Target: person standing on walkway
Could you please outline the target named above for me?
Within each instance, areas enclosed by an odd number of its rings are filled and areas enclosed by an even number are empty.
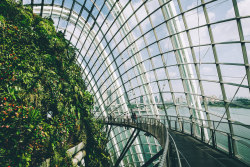
[[[133,114],[133,123],[137,122],[136,121],[136,116],[134,112]]]
[[[134,114],[134,119],[135,123],[137,119],[137,116],[135,112]]]
[[[129,123],[129,114],[127,113],[126,117],[127,115],[127,123]]]
[[[115,121],[115,116],[113,111],[111,114],[111,121]]]
[[[126,122],[126,117],[127,119],[126,114],[125,112],[124,114],[124,118],[123,116],[124,121],[124,125]]]
[[[132,112],[131,117],[133,124],[134,122],[134,113]]]
[[[112,114],[110,113],[108,117],[108,122],[112,121]]]

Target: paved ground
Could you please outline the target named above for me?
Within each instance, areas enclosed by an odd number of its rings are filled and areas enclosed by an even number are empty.
[[[225,154],[219,151],[217,151],[205,145],[204,144],[188,135],[182,134],[178,132],[172,131],[170,133],[175,140],[177,147],[185,157],[187,159],[188,163],[182,157],[182,161],[183,167],[234,167],[248,167],[237,160],[231,158]]]

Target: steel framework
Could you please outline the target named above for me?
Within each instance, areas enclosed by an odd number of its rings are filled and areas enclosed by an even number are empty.
[[[250,149],[242,152],[244,146],[250,143],[248,139],[243,146],[235,137],[249,138],[248,128],[240,128],[233,123],[250,124],[249,105],[237,104],[237,99],[249,99],[250,81],[249,61],[250,49],[250,11],[245,7],[250,5],[249,0],[130,0],[125,0],[17,0],[24,4],[32,6],[33,12],[44,17],[52,18],[58,31],[63,31],[66,37],[78,50],[77,62],[82,69],[82,75],[90,92],[95,95],[95,107],[93,111],[96,117],[106,117],[112,114],[116,116],[130,117],[133,111],[138,115],[149,116],[160,120],[169,127],[173,127],[171,119],[176,117],[174,126],[184,132],[189,128],[183,121],[183,117],[188,118],[191,123],[190,133],[211,145],[215,142],[210,139],[214,135],[221,139],[216,146],[222,150],[230,152],[236,157],[247,163],[250,163],[248,156]],[[149,160],[162,149],[158,141],[151,137],[145,136],[140,133],[121,161],[121,166],[131,165],[140,166]],[[133,131],[120,127],[109,127],[111,130],[109,134],[110,140],[107,146],[114,162],[121,154]],[[231,147],[224,144],[227,137],[224,133],[216,134],[216,129],[230,135]]]

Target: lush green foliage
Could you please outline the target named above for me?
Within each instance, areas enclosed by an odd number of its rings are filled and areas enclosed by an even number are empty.
[[[44,19],[39,16],[32,14],[31,8],[24,7],[9,0],[1,0],[0,5],[0,112],[0,166],[36,166],[47,158],[52,158],[52,165],[67,166],[71,166],[71,160],[65,155],[65,150],[77,143],[81,141],[87,141],[87,152],[86,165],[91,166],[108,166],[109,157],[105,151],[106,140],[100,126],[91,115],[90,111],[93,105],[93,97],[86,89],[85,84],[81,77],[80,69],[75,63],[75,50],[65,38],[61,32],[56,32],[51,19]],[[48,118],[48,113],[52,111],[52,118]]]

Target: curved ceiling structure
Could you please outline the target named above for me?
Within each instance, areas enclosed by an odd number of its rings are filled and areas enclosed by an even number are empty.
[[[177,117],[189,117],[196,118],[197,123],[211,127],[215,126],[209,120],[221,121],[230,123],[224,127],[233,135],[238,131],[231,123],[237,121],[249,125],[250,114],[247,110],[250,105],[237,103],[237,99],[249,99],[250,81],[249,61],[250,57],[250,17],[250,0],[116,0],[22,0],[23,5],[32,5],[33,12],[44,17],[51,17],[58,31],[63,31],[67,39],[78,49],[77,62],[82,68],[82,73],[89,91],[95,95],[95,105],[93,113],[97,116],[107,116],[112,113],[118,116],[135,112],[139,115],[148,116],[170,120]],[[145,136],[141,134],[127,153],[121,164],[123,166],[131,164],[141,165],[161,149],[160,145],[154,138]],[[132,132],[120,127],[113,127],[110,135],[112,139],[107,145],[114,162],[120,153]],[[209,127],[205,132],[205,138],[209,141]]]

